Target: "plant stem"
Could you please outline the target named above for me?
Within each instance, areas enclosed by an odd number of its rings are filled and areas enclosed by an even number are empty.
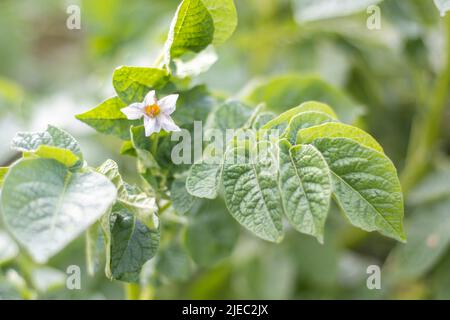
[[[124,286],[126,300],[139,300],[140,296],[140,287],[138,284],[130,283],[126,283]]]
[[[411,132],[407,156],[405,162],[405,166],[401,175],[402,188],[405,195],[409,192],[414,185],[420,180],[427,170],[433,157],[440,131],[442,116],[449,96],[450,80],[450,15],[445,16],[446,47],[447,45],[445,66],[437,78],[429,100],[428,107],[423,110],[414,120]]]

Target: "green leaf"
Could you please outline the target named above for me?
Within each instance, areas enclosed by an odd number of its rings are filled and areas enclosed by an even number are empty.
[[[292,119],[297,116],[303,113],[310,112],[319,112],[329,116],[332,119],[336,119],[337,121],[337,116],[331,107],[325,104],[313,101],[308,101],[296,107],[290,109],[282,113],[277,117],[266,123],[261,129],[267,130],[272,129],[279,129],[282,133],[289,125]]]
[[[216,200],[212,201],[205,201],[196,214],[190,218],[186,234],[186,243],[187,249],[191,257],[199,266],[206,267],[212,266],[224,258],[228,257],[231,253],[236,243],[239,232],[238,226],[228,213],[225,205],[222,200]]]
[[[286,139],[282,139],[279,144],[280,150],[280,169],[279,184],[285,213],[293,227],[300,232],[312,235],[316,237],[321,244],[323,240],[324,227],[328,212],[330,203],[332,188],[331,178],[328,166],[321,154],[316,148],[310,145],[300,145],[292,146]]]
[[[157,270],[163,275],[169,279],[177,281],[184,281],[188,280],[191,275],[193,271],[192,263],[186,250],[181,245],[177,244],[170,244],[169,246],[160,251],[156,265]]]
[[[5,223],[13,235],[29,252],[37,262],[44,263],[87,229],[107,211],[116,200],[116,189],[112,183],[102,175],[94,172],[74,173],[70,171],[62,164],[52,159],[36,158],[38,159],[22,159],[11,167],[3,186],[1,197],[1,201]]]
[[[308,22],[345,16],[365,11],[371,5],[380,3],[383,0],[312,0],[314,1],[306,0],[293,0],[295,16],[296,20],[300,23]]]
[[[151,90],[157,90],[163,88],[169,80],[169,76],[166,70],[156,68],[121,66],[114,71],[113,78],[113,85],[120,99],[127,105],[136,102],[142,102],[146,94]]]
[[[192,77],[196,77],[205,72],[209,70],[212,65],[217,62],[218,58],[213,46],[208,46],[207,48],[196,55],[191,59],[187,61],[184,61],[180,59],[176,59],[174,60],[176,68],[176,77],[183,78]]]
[[[212,44],[219,45],[225,42],[233,33],[237,26],[238,20],[236,9],[233,0],[202,0],[203,4],[205,5],[209,12],[213,20],[214,24],[214,35],[213,39]]]
[[[385,266],[385,269],[392,281],[398,281],[411,280],[421,276],[430,270],[447,251],[450,243],[450,217],[448,213],[448,209],[450,205],[450,200],[446,199],[420,206],[413,210],[411,219],[407,221],[408,240],[408,244],[398,244],[389,256]]]
[[[118,97],[113,97],[104,101],[94,108],[84,113],[76,115],[76,118],[81,121],[90,126],[100,133],[108,134],[116,136],[124,140],[130,140],[130,126],[134,125],[138,125],[143,122],[139,120],[128,120],[126,116],[120,110],[128,105]]]
[[[282,206],[281,199],[278,188],[277,177],[275,170],[275,160],[271,155],[264,152],[259,152],[257,156],[251,156],[248,151],[241,147],[233,148],[226,152],[223,173],[223,182],[226,204],[232,216],[245,227],[252,232],[263,239],[273,242],[279,242],[283,239],[282,217]],[[258,147],[262,146],[261,142]]]
[[[199,198],[213,199],[217,197],[222,175],[223,159],[219,156],[217,157],[204,157],[192,165],[189,171],[186,181],[186,190],[192,195]]]
[[[160,235],[159,226],[154,229],[150,229],[126,208],[120,205],[116,205],[113,209],[112,216],[113,223],[111,229],[111,254],[110,267],[112,278],[123,281],[130,282],[139,282],[139,278],[142,266],[154,256],[159,246]]]
[[[5,177],[9,170],[9,168],[7,167],[0,167],[0,188],[2,187]]]
[[[344,122],[349,123],[353,123],[358,117],[364,113],[364,108],[358,104],[343,92],[334,87],[321,79],[315,76],[286,75],[270,79],[253,89],[247,99],[251,103],[257,104],[265,101],[268,108],[276,112],[282,112],[307,101],[320,101],[333,107],[339,118]]]
[[[0,266],[8,262],[16,257],[19,253],[19,248],[12,238],[5,232],[4,232],[0,230]]]
[[[434,0],[434,2],[437,8],[439,9],[441,16],[445,16],[446,12],[449,11],[450,11],[450,0]]]
[[[26,153],[31,153],[44,158],[54,159],[70,167],[81,162],[83,158],[79,144],[70,134],[56,127],[49,125],[46,131],[38,132],[18,132],[12,141],[11,147],[16,150]]]
[[[100,173],[107,177],[117,188],[117,200],[147,225],[150,227],[154,227],[154,220],[157,209],[154,197],[149,196],[139,188],[135,186],[132,186],[123,181],[116,163],[112,160],[108,159],[96,170]]]
[[[188,212],[192,207],[196,199],[186,190],[186,177],[178,177],[172,182],[170,194],[170,198],[173,206],[176,212],[182,215]]]
[[[171,23],[167,41],[165,45],[165,60],[167,65],[172,58],[178,57],[189,51],[199,52],[206,48],[214,40],[214,21],[209,11],[201,0],[183,0],[179,6]]]
[[[296,144],[297,138],[297,134],[299,130],[316,126],[322,124],[337,121],[331,117],[323,112],[310,111],[308,112],[303,112],[293,117],[290,122],[286,130],[283,135],[293,144]]]
[[[210,134],[212,130],[219,130],[225,134],[227,129],[237,129],[243,127],[247,122],[251,115],[253,110],[247,106],[237,101],[230,101],[221,105],[210,114],[207,120],[205,128],[205,135],[208,140],[210,138]]]
[[[364,131],[356,127],[340,123],[334,122],[330,122],[324,124],[308,128],[302,129],[297,133],[297,138],[296,142],[300,144],[307,144],[312,142],[316,139],[321,138],[345,138],[353,140],[366,147],[371,148],[383,154],[383,149],[375,139],[370,135]]]
[[[403,212],[403,199],[400,185],[395,167],[389,159],[383,154],[349,139],[343,138],[321,138],[313,141],[313,145],[321,152],[327,162],[330,169],[333,182],[333,192],[335,200],[353,225],[367,231],[378,231],[387,236],[403,242],[407,239],[402,226]]]

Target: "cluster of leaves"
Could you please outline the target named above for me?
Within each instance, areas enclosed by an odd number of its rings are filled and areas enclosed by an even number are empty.
[[[77,141],[66,132],[50,125],[45,132],[19,133],[11,145],[24,156],[8,168],[0,169],[3,216],[8,229],[37,262],[44,263],[82,233],[86,231],[88,268],[91,272],[95,271],[100,250],[106,253],[106,275],[110,278],[130,282],[139,282],[142,266],[154,256],[160,244],[161,229],[165,227],[156,267],[162,276],[182,280],[190,276],[190,258],[199,266],[213,265],[231,253],[238,236],[237,225],[226,212],[226,208],[237,221],[258,236],[268,241],[279,242],[283,237],[283,215],[287,217],[292,227],[323,242],[324,228],[332,197],[352,224],[366,231],[378,231],[389,237],[402,241],[406,238],[402,227],[403,199],[395,168],[378,143],[367,132],[343,123],[352,123],[365,111],[354,100],[318,77],[293,75],[272,78],[254,88],[244,99],[249,106],[265,101],[265,107],[255,108],[212,94],[205,85],[192,85],[191,78],[206,70],[211,62],[212,47],[222,44],[233,32],[238,22],[233,0],[183,0],[176,11],[161,58],[152,67],[124,66],[115,69],[112,82],[117,94],[92,109],[75,117],[100,132],[123,139],[122,154],[135,157],[143,186],[135,186],[124,182],[114,161],[109,160],[97,168],[91,168],[85,162]],[[128,120],[120,110],[129,104],[141,101],[149,90],[158,90],[158,94],[179,93],[180,97],[174,119],[179,126],[194,133],[194,121],[206,122],[205,136],[212,138],[214,130],[238,129],[239,133],[256,132],[256,140],[244,140],[238,135],[227,141],[225,153],[214,147],[214,162],[200,160],[191,166],[173,164],[171,154],[175,143],[164,131],[146,138],[141,122]],[[188,216],[184,246],[178,240],[179,228],[164,224],[164,216],[184,225]],[[277,130],[282,134],[275,139],[265,139],[263,133],[268,130]],[[260,149],[268,151],[261,156]],[[328,103],[306,102],[312,100]]]

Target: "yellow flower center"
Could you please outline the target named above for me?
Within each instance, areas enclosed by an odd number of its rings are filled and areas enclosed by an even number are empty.
[[[144,111],[146,115],[152,118],[156,117],[160,112],[160,107],[156,104],[152,104],[154,105],[149,105],[145,106]]]

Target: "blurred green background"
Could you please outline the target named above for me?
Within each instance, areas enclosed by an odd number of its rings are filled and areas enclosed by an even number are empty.
[[[335,207],[329,215],[324,246],[307,236],[290,231],[281,245],[270,244],[256,238],[241,229],[239,239],[232,255],[209,267],[196,267],[184,253],[165,259],[164,272],[153,287],[153,297],[163,299],[190,298],[197,299],[242,298],[255,299],[352,298],[429,299],[450,298],[450,198],[450,166],[448,162],[450,147],[450,102],[448,94],[450,88],[449,53],[446,46],[450,38],[450,23],[440,15],[432,0],[385,0],[380,3],[381,30],[369,30],[365,24],[369,16],[365,7],[356,14],[342,14],[336,9],[325,18],[319,12],[309,20],[302,14],[307,0],[236,0],[240,24],[231,39],[217,50],[219,60],[194,82],[207,84],[213,91],[243,98],[254,84],[272,77],[286,75],[315,75],[340,90],[365,111],[355,123],[370,132],[382,145],[400,173],[405,193],[408,245],[400,244],[376,234],[362,232],[348,225]],[[48,123],[64,128],[79,140],[89,163],[95,167],[108,158],[116,159],[127,180],[136,181],[137,177],[133,159],[119,154],[120,140],[101,135],[75,119],[73,115],[87,110],[114,93],[110,80],[114,68],[120,65],[150,65],[156,58],[165,40],[170,22],[179,0],[90,0],[80,1],[42,0],[1,0],[0,5],[0,166],[9,165],[18,156],[9,149],[10,140],[17,131],[43,130]],[[0,298],[66,298],[87,299],[124,298],[124,284],[107,280],[101,269],[94,278],[85,273],[84,239],[80,238],[45,266],[34,265],[24,253],[18,254],[0,224]],[[65,289],[65,273],[67,266],[76,264],[82,267],[82,290]],[[374,264],[382,267],[382,290],[370,290],[366,288],[367,267]],[[81,31],[66,28],[67,8],[71,3],[81,7]]]

